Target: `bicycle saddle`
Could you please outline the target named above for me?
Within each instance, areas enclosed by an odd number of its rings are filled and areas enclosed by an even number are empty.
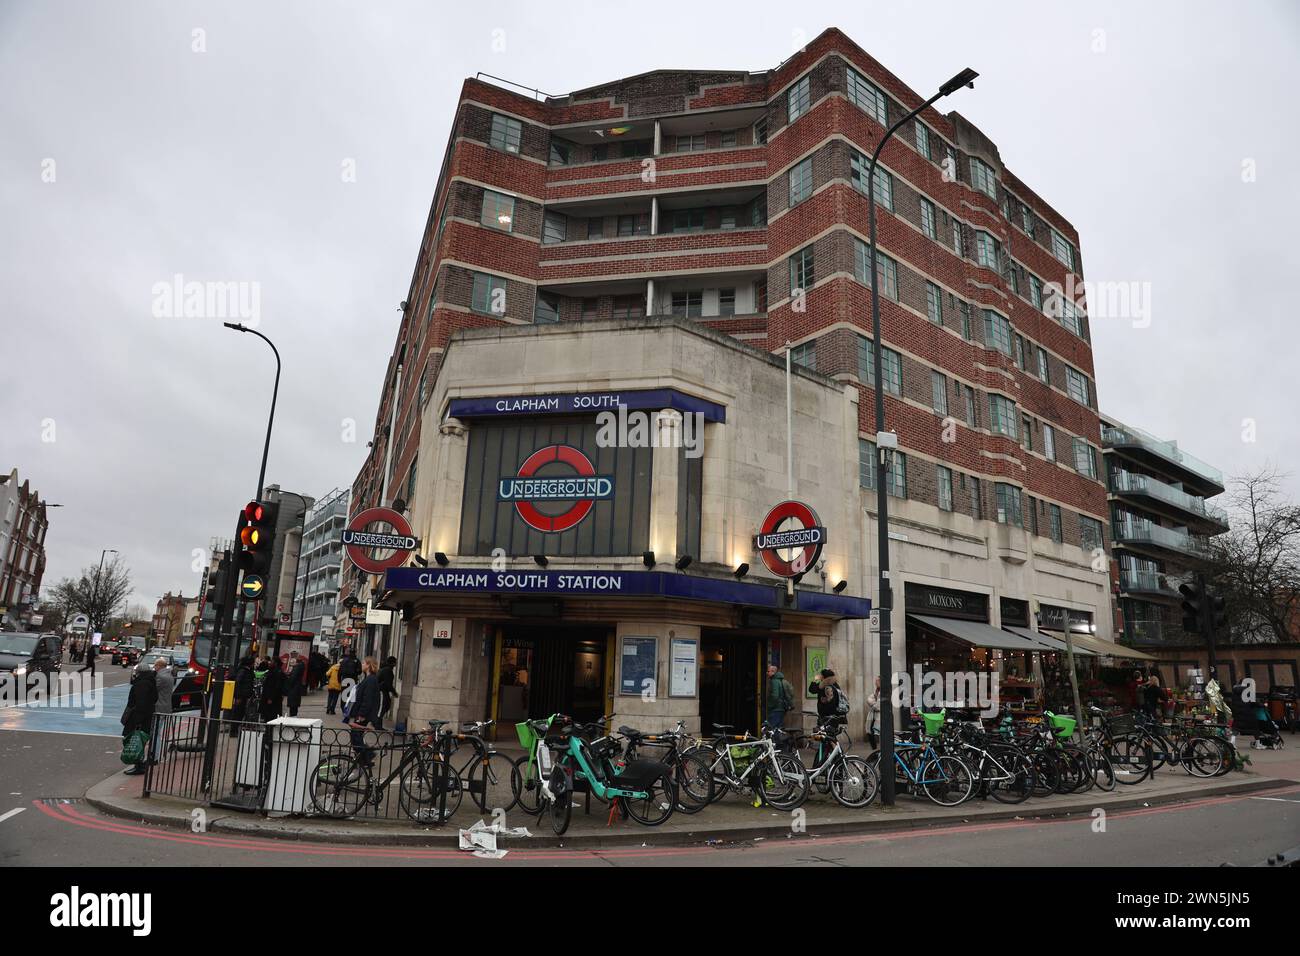
[[[618,728],[618,733],[629,738],[639,738],[644,736],[640,731],[625,725],[623,725]]]

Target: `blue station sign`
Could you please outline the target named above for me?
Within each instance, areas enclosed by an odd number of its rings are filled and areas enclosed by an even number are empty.
[[[683,413],[702,413],[706,422],[726,422],[726,409],[722,405],[682,393],[675,389],[637,390],[457,398],[451,400],[449,410],[450,417],[463,419],[483,417],[581,414],[615,411],[622,407],[632,410],[647,410],[674,409]]]

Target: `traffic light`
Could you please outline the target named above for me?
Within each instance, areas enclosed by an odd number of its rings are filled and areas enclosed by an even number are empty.
[[[1208,597],[1213,632],[1216,636],[1226,634],[1228,627],[1225,599],[1220,595],[1211,593]]]
[[[1202,611],[1206,597],[1202,589],[1199,579],[1190,582],[1181,584],[1178,589],[1183,596],[1181,604],[1183,614],[1182,625],[1184,631],[1190,634],[1201,634],[1203,630],[1203,624]]]
[[[209,572],[205,600],[214,610],[218,612],[228,604],[230,591],[230,560],[226,557],[222,557],[218,562],[217,567]]]
[[[245,573],[266,577],[271,565],[279,503],[274,502],[250,501],[243,511],[243,525],[240,530],[239,541],[239,566]]]

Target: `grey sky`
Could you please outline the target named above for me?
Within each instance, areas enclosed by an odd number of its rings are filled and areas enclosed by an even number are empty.
[[[197,585],[190,551],[232,531],[236,508],[254,492],[274,362],[262,342],[221,328],[221,318],[154,317],[154,285],[173,278],[259,283],[261,330],[276,341],[285,364],[267,480],[315,496],[353,480],[373,424],[378,393],[463,78],[482,69],[556,94],[656,68],[770,68],[828,25],[837,25],[921,93],[969,64],[983,77],[949,102],[999,144],[1004,163],[1078,227],[1088,280],[1150,283],[1151,326],[1093,318],[1098,387],[1102,410],[1181,444],[1232,475],[1271,461],[1292,472],[1289,493],[1300,493],[1294,298],[1270,288],[1300,273],[1294,230],[1300,219],[1300,191],[1289,168],[1300,152],[1294,105],[1300,74],[1300,9],[1294,3],[743,3],[132,3],[4,2],[0,2],[0,354],[0,468],[15,466],[53,503],[47,586],[117,547],[134,572],[137,601]],[[1242,442],[1243,419],[1256,420],[1256,442]],[[356,419],[356,442],[343,441],[346,418]],[[1242,182],[1243,161],[1254,161],[1255,182]],[[345,162],[355,161],[355,182],[344,182]],[[198,28],[207,52],[192,51]]]

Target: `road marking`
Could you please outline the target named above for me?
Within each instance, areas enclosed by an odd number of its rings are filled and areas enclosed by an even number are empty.
[[[0,815],[0,823],[2,823],[27,809],[26,807],[18,807]]]
[[[1252,797],[1251,799],[1272,801],[1277,802],[1284,802],[1300,804],[1300,800],[1275,797]]]

